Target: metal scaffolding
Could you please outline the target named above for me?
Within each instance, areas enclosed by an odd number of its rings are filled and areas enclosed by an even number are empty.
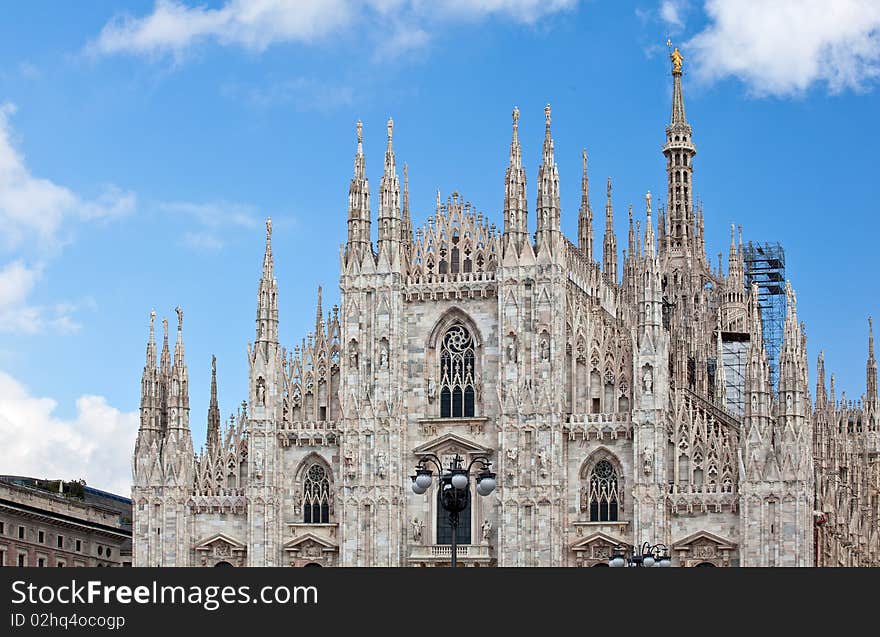
[[[749,346],[749,335],[745,333],[736,333],[722,332],[722,361],[724,366],[725,390],[725,399],[727,410],[740,418],[744,412],[745,373]]]
[[[778,374],[778,358],[782,343],[786,307],[785,284],[785,259],[783,247],[780,243],[754,243],[750,240],[745,250],[744,259],[746,282],[750,287],[753,282],[758,285],[758,300],[763,326],[763,339],[767,353],[771,382],[776,386]]]

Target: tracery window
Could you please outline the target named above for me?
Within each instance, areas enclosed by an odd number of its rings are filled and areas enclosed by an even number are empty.
[[[461,322],[454,322],[444,336],[441,344],[440,359],[440,394],[441,418],[452,418],[473,417],[475,396],[474,380],[475,374],[475,357],[474,340],[471,334]]]
[[[590,521],[618,521],[618,479],[612,463],[607,460],[600,460],[591,471],[589,482],[588,505],[590,516]]]
[[[330,485],[326,470],[322,465],[316,463],[309,467],[305,475],[303,487],[303,501],[304,523],[310,524],[329,523],[329,501]]]

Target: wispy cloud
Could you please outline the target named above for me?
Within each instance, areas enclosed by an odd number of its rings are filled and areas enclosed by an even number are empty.
[[[57,403],[53,398],[34,396],[27,387],[6,372],[0,372],[0,446],[3,450],[3,472],[40,477],[71,479],[87,478],[91,485],[124,495],[130,491],[130,459],[138,426],[138,412],[123,412],[111,406],[103,396],[83,395],[76,402],[76,416],[69,420],[54,415]]]
[[[403,50],[422,45],[429,40],[431,28],[451,21],[478,20],[499,16],[524,24],[534,24],[544,17],[576,6],[580,0],[265,0],[258,1],[230,0],[216,8],[187,4],[178,0],[157,0],[151,13],[140,17],[128,15],[118,16],[103,27],[99,35],[85,47],[91,55],[133,54],[156,58],[171,56],[176,62],[181,62],[192,48],[205,43],[237,47],[258,52],[278,43],[312,43],[350,27],[369,32],[365,25],[383,26],[391,16],[406,28],[396,30],[393,39],[376,41],[390,55],[397,44]],[[385,28],[376,31],[385,34]]]
[[[255,207],[244,204],[221,201],[199,203],[178,201],[160,203],[159,208],[162,212],[185,220],[185,224],[191,228],[183,234],[182,241],[183,245],[200,252],[216,252],[226,246],[226,236],[239,230],[256,228],[260,223]]]
[[[222,87],[223,95],[232,99],[241,101],[256,108],[267,108],[291,105],[298,111],[325,111],[352,105],[355,101],[355,89],[350,85],[335,84],[306,77],[297,77],[275,81],[270,81],[264,85],[248,85],[240,83],[228,83]]]
[[[78,305],[63,301],[45,305],[36,305],[30,302],[31,293],[42,278],[47,264],[69,238],[68,228],[71,223],[104,221],[130,214],[136,208],[136,195],[112,185],[106,186],[101,195],[93,199],[84,198],[69,189],[50,180],[33,175],[24,158],[13,142],[16,136],[9,120],[16,110],[14,105],[7,103],[0,107],[0,254],[6,253],[8,261],[0,263],[0,331],[20,333],[36,333],[49,329],[67,332],[79,328],[73,317]]]
[[[755,0],[709,0],[705,3],[708,25],[684,45],[693,59],[696,76],[705,81],[714,81],[729,77],[739,78],[755,96],[789,96],[802,94],[816,84],[825,85],[832,94],[848,89],[865,90],[880,77],[880,3],[875,0],[777,0],[770,2]]]
[[[689,8],[689,0],[662,0],[659,9],[659,17],[667,26],[671,35],[678,32],[685,27],[686,14]]]

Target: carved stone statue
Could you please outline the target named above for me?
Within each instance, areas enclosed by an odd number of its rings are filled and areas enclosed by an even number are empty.
[[[424,524],[422,520],[416,517],[413,517],[410,523],[412,528],[412,540],[415,542],[422,542],[422,535]]]
[[[550,359],[550,344],[549,337],[543,336],[541,339],[540,345],[541,359],[545,361]]]
[[[384,369],[388,367],[389,355],[387,343],[384,343],[384,341],[380,347],[380,358],[379,362],[380,368]]]
[[[652,471],[653,467],[653,451],[649,447],[645,447],[643,454],[643,470],[646,475],[650,475]]]
[[[488,544],[491,536],[492,526],[491,522],[486,518],[481,525],[481,530],[482,540],[484,544]]]
[[[549,454],[546,447],[542,447],[538,453],[538,462],[541,472],[541,476],[546,476],[548,472],[549,464]]]
[[[517,363],[516,342],[515,336],[509,334],[507,345],[507,362],[512,363]]]
[[[652,394],[653,388],[653,374],[652,369],[649,365],[645,365],[642,380],[644,393],[648,395]]]
[[[349,362],[349,366],[356,369],[358,364],[358,355],[356,342],[352,340],[349,344],[348,352]]]
[[[379,478],[384,478],[386,474],[386,456],[384,451],[379,451],[376,455],[376,473]]]
[[[261,377],[257,379],[256,392],[256,401],[258,405],[265,405],[265,380]]]
[[[254,461],[254,470],[256,480],[261,480],[263,475],[264,462],[263,457],[262,451],[258,449],[255,454]]]
[[[429,402],[433,402],[436,397],[436,387],[434,379],[430,378],[427,382],[427,397]]]
[[[508,463],[512,465],[516,465],[518,461],[518,448],[514,446],[515,447],[509,447],[506,452]]]

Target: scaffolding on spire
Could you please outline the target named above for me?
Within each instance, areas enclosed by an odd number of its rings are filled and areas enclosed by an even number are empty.
[[[750,240],[744,252],[744,262],[746,285],[750,287],[753,282],[758,285],[758,301],[763,327],[763,338],[767,354],[771,382],[775,388],[778,378],[778,357],[782,345],[786,307],[785,280],[785,257],[782,245],[777,242],[754,243]]]

